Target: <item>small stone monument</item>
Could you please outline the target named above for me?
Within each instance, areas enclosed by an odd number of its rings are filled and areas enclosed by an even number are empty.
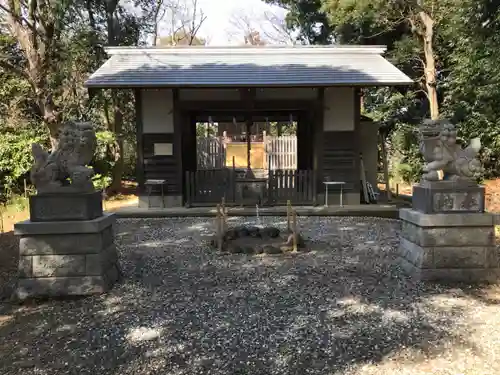
[[[117,280],[119,276],[117,253],[114,244],[113,226],[116,220],[113,214],[103,214],[101,193],[95,190],[92,183],[93,170],[87,166],[93,158],[97,142],[92,124],[69,122],[62,126],[57,145],[49,155],[39,144],[33,144],[32,151],[35,161],[31,174],[31,179],[38,193],[30,198],[30,220],[15,224],[15,234],[19,236],[19,280],[16,294],[19,299],[38,297],[80,295],[87,295],[106,292]]]
[[[500,273],[499,255],[495,246],[494,215],[484,212],[485,196],[485,189],[474,181],[482,171],[482,166],[477,157],[481,145],[479,139],[473,139],[468,147],[464,148],[457,144],[457,133],[455,127],[446,120],[434,121],[428,120],[420,128],[420,148],[425,160],[421,182],[413,187],[412,209],[406,208],[400,210],[400,218],[402,222],[402,232],[400,242],[400,258],[402,267],[406,272],[424,280],[457,281],[496,281]],[[444,172],[441,180],[438,171]]]

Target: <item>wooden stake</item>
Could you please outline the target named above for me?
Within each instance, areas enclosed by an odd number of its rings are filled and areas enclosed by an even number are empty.
[[[291,228],[290,222],[291,208],[291,204],[290,200],[287,200],[287,229],[290,234]]]
[[[293,210],[293,251],[296,252],[298,251],[297,246],[298,239],[297,236],[297,215],[295,210]]]
[[[225,197],[224,200],[224,217],[223,215],[224,221],[224,230],[225,232],[228,228],[227,220],[228,214],[228,208],[229,207],[225,206]]]
[[[385,139],[382,133],[379,133],[379,141],[381,146],[382,160],[383,165],[384,181],[386,189],[386,194],[388,202],[392,200],[389,174],[388,165],[387,154],[385,142]]]
[[[370,203],[367,186],[366,173],[364,167],[364,163],[362,154],[360,153],[359,158],[360,156],[360,175],[363,189],[362,190],[364,199],[366,204],[368,204]]]
[[[4,205],[2,204],[0,204],[0,233],[4,234],[4,217],[3,219],[4,211]]]
[[[219,204],[218,204],[216,208],[216,221],[217,235],[216,233],[217,239],[217,246],[219,251],[222,251],[222,234],[223,230],[222,225],[223,224],[221,214],[221,208]]]

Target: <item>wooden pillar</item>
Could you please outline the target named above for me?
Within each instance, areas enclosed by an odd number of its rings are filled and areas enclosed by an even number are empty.
[[[138,188],[139,192],[143,190],[144,186],[144,156],[143,133],[143,124],[142,101],[141,89],[134,89],[135,104],[136,136],[136,176],[138,184]]]
[[[312,159],[312,165],[315,172],[316,180],[316,194],[323,193],[324,186],[323,183],[323,145],[324,139],[323,135],[324,129],[324,88],[318,88],[318,95],[313,110],[312,118],[314,126],[313,130]]]
[[[361,176],[361,160],[360,156],[362,152],[361,141],[361,124],[360,126],[361,118],[361,98],[360,100],[361,93],[361,89],[354,89],[354,126],[354,131],[355,141],[354,145],[355,149],[355,154],[356,156],[354,165],[356,170],[356,176]],[[354,192],[359,192],[361,188],[360,178],[356,178],[354,185]]]
[[[314,129],[311,125],[312,114],[306,111],[302,111],[298,113],[297,128],[296,137],[297,135],[297,165],[299,170],[311,170],[313,166],[312,160],[313,154],[313,139]]]
[[[250,155],[251,149],[251,138],[250,140],[251,132],[251,126],[253,125],[252,114],[255,104],[255,99],[256,93],[255,88],[245,88],[240,90],[240,95],[243,101],[245,109],[245,120],[247,139],[247,170],[251,169],[251,159]]]
[[[251,168],[251,133],[252,119],[250,114],[250,117],[247,113],[246,125],[247,145],[247,169],[250,170]]]
[[[173,153],[174,158],[177,168],[177,177],[180,185],[179,188],[179,193],[184,200],[185,172],[184,174],[183,155],[182,151],[183,135],[185,118],[186,118],[180,108],[179,103],[179,91],[176,87],[172,90],[173,98],[172,96],[173,108],[173,126],[174,130],[173,141]]]

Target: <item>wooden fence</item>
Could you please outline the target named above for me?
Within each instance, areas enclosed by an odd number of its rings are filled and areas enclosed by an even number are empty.
[[[251,166],[258,169],[279,170],[295,170],[297,167],[297,136],[264,136],[262,142],[257,142],[252,139],[251,152]],[[246,167],[246,159],[247,147],[246,142],[238,142],[242,149],[238,150],[234,147],[233,151],[239,151],[235,155],[229,155],[232,151],[228,150],[227,144],[235,142],[225,137],[197,137],[197,165],[198,169],[218,169],[226,167],[232,167],[231,162],[234,156],[236,160],[242,159],[245,165],[236,165],[236,167]]]
[[[197,137],[197,165],[198,169],[218,169],[226,167],[226,153],[224,141],[223,137]]]
[[[265,138],[266,148],[265,146],[266,151],[267,169],[272,170],[295,170],[297,167],[297,136],[280,136],[278,137],[270,136]]]
[[[235,185],[236,175],[231,169],[217,169],[213,170],[208,170],[186,171],[186,202],[188,206],[199,204],[211,204],[219,202],[224,198],[228,202],[235,202]]]
[[[238,176],[237,170],[228,169],[204,170],[190,171],[186,172],[186,202],[188,206],[200,206],[216,204],[223,199],[228,205],[282,205],[290,201],[294,204],[316,204],[316,182],[315,173],[310,170],[287,170],[269,171],[267,178],[258,178],[246,179]],[[255,195],[245,197],[244,191],[255,191]]]
[[[316,180],[314,171],[310,170],[270,170],[268,178],[269,182],[269,202],[271,205],[284,204],[290,201],[294,204],[316,204]]]

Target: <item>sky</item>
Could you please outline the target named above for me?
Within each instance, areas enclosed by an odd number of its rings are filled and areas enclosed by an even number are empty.
[[[241,24],[251,23],[252,28],[262,32],[264,29],[270,31],[270,24],[265,17],[266,13],[284,20],[285,11],[278,7],[269,5],[260,0],[198,0],[199,7],[202,9],[207,18],[200,29],[199,36],[207,39],[209,45],[217,45],[240,44],[244,41],[241,27],[234,26],[235,20]]]

